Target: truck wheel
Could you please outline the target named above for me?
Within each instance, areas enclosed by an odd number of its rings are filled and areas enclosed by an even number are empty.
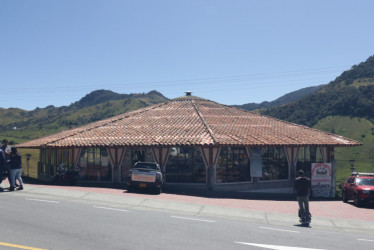
[[[161,194],[162,192],[162,186],[159,187],[161,188],[156,188],[156,194]]]

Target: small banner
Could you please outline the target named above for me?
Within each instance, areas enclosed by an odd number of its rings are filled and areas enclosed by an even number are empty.
[[[331,197],[332,177],[332,167],[331,163],[312,163],[311,170],[311,176],[312,196],[315,197]]]

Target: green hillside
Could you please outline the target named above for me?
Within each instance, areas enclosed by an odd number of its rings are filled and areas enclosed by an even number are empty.
[[[357,118],[338,116],[330,116],[319,121],[319,122],[313,127],[327,132],[339,134],[359,141],[363,143],[363,145],[358,147],[341,147],[335,148],[335,157],[337,160],[337,180],[338,194],[340,194],[340,188],[346,177],[350,174],[351,170],[350,160],[355,160],[354,165],[356,171],[365,172],[374,172],[374,123],[364,118]]]
[[[333,81],[326,85],[315,93],[304,97],[297,101],[278,107],[262,111],[261,113],[285,120],[309,126],[314,126],[320,120],[329,116],[347,116],[364,118],[374,122],[374,56],[370,56],[366,61],[352,67],[351,69],[344,72]]]
[[[267,109],[281,106],[282,105],[290,103],[301,99],[306,96],[314,93],[321,89],[324,85],[318,85],[320,86],[315,86],[299,89],[301,90],[294,91],[284,95],[280,97],[273,101],[265,101],[261,103],[249,103],[241,105],[233,105],[236,107],[250,111],[256,110],[259,109]]]
[[[117,115],[126,112],[134,110],[151,105],[167,101],[163,95],[155,91],[141,94],[132,94],[128,95],[115,93],[107,90],[97,90],[87,95],[80,100],[68,106],[59,107],[49,106],[45,108],[40,108],[30,111],[12,108],[8,109],[0,109],[0,138],[7,138],[12,143],[17,143],[33,139],[44,136],[64,130],[69,129]]]

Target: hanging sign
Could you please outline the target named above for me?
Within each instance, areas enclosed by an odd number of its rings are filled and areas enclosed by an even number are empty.
[[[311,176],[312,196],[315,197],[331,197],[332,177],[332,167],[331,163],[312,163],[311,170]]]

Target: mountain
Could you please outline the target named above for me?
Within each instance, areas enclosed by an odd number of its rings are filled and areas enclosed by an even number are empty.
[[[313,94],[305,96],[298,101],[269,109],[262,109],[260,113],[284,120],[313,127],[327,132],[339,134],[362,142],[363,146],[352,148],[335,148],[335,157],[337,160],[336,178],[337,182],[337,193],[340,194],[341,185],[346,177],[350,174],[351,168],[351,161],[354,160],[354,167],[356,171],[363,172],[374,172],[374,65],[374,56],[370,56],[366,61],[354,66],[349,70],[345,71],[333,81],[323,87]]]
[[[152,91],[148,93],[136,94],[120,94],[107,90],[97,90],[88,94],[76,102],[68,106],[56,107],[51,105],[44,108],[37,108],[31,111],[27,111],[20,109],[13,108],[5,109],[0,108],[0,138],[8,138],[8,140],[16,143],[36,138],[96,121],[154,104],[169,100],[160,93],[156,91]]]
[[[309,126],[314,126],[320,120],[329,116],[346,116],[364,118],[374,122],[374,56],[370,56],[366,61],[354,66],[349,70],[344,72],[333,81],[323,87],[313,94],[306,96],[295,102],[270,109],[261,111],[262,114],[269,115],[281,119]]]
[[[250,111],[260,109],[267,109],[276,107],[293,102],[299,100],[305,96],[312,94],[316,92],[320,89],[326,85],[317,85],[319,86],[315,86],[299,89],[301,90],[294,91],[282,96],[279,98],[273,101],[267,102],[269,101],[265,101],[261,103],[249,103],[241,105],[233,105],[236,107],[244,109]]]

